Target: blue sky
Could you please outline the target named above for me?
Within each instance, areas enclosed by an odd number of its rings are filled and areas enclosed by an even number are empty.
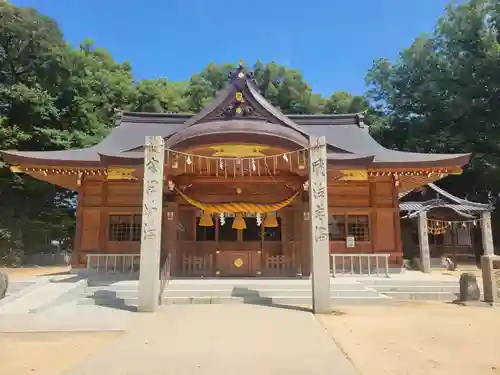
[[[355,93],[365,92],[364,78],[374,59],[385,57],[393,59],[421,33],[432,31],[439,17],[450,0],[287,0],[255,0],[251,1],[199,0],[11,0],[14,5],[33,7],[56,20],[70,43],[77,45],[86,37],[92,38],[98,46],[106,48],[119,61],[130,61],[136,79],[167,77],[172,80],[184,80],[210,62],[237,62],[240,58],[251,65],[258,59],[265,62],[274,61],[287,66],[300,69],[315,91],[327,95],[334,91],[345,90]]]

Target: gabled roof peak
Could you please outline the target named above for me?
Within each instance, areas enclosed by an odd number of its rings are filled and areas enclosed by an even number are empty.
[[[198,123],[223,120],[237,120],[241,119],[252,120],[260,120],[266,122],[283,125],[295,130],[301,134],[306,135],[306,132],[302,129],[292,120],[276,108],[261,95],[253,78],[253,72],[245,70],[241,61],[236,70],[230,74],[230,81],[223,90],[220,91],[212,103],[197,114],[193,116],[184,123],[187,127]]]
[[[245,68],[242,60],[239,60],[238,66],[234,71],[229,74],[229,83],[237,87],[246,81],[250,83],[255,85],[254,73],[250,70],[246,70]]]

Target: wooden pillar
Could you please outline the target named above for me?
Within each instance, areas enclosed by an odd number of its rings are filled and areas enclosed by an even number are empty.
[[[177,233],[178,219],[179,221],[178,202],[168,202],[164,207],[165,214],[164,215],[164,223],[163,227],[165,232],[163,234],[163,238],[164,242],[163,246],[165,251],[166,256],[169,252],[171,255],[171,275],[175,276],[179,275],[178,263],[177,254],[178,244]]]
[[[450,225],[451,237],[451,243],[452,249],[451,258],[454,264],[457,265],[457,257],[456,253],[457,241],[457,229],[455,223],[453,223]]]
[[[422,267],[422,271],[426,273],[431,273],[430,253],[428,237],[428,228],[427,213],[423,212],[418,215],[418,229],[419,239],[420,255],[420,259]]]
[[[77,192],[76,203],[76,222],[74,238],[74,242],[73,251],[71,257],[71,263],[72,267],[81,267],[83,264],[80,259],[81,255],[81,246],[82,230],[83,228],[82,223],[83,217],[82,212],[84,188],[83,187],[83,177],[80,185]]]
[[[309,161],[309,198],[311,238],[312,274],[312,291],[313,313],[326,313],[331,312],[330,289],[330,263],[329,244],[328,221],[327,167],[327,160],[326,137],[315,138],[311,136],[310,140]]]
[[[494,249],[492,233],[491,220],[491,212],[483,212],[481,215],[481,231],[482,235],[483,255],[494,255]]]
[[[107,247],[109,236],[109,216],[108,199],[108,195],[109,185],[108,181],[101,182],[101,206],[99,228],[99,253],[108,253],[108,245]]]
[[[152,312],[158,309],[160,284],[159,276],[161,247],[162,215],[164,155],[164,139],[160,136],[146,136],[144,156],[144,168],[143,199],[142,204],[143,208],[141,234],[140,264],[138,310],[145,312]]]
[[[394,177],[392,178],[393,184],[393,193],[392,197],[393,197],[392,203],[394,211],[394,242],[395,244],[394,249],[397,253],[397,268],[403,268],[403,262],[404,257],[403,252],[403,246],[401,234],[401,222],[399,206],[399,191],[397,186],[399,183],[397,179]]]
[[[311,233],[310,218],[309,201],[303,201],[301,205],[300,216],[298,222],[301,224],[300,229],[301,246],[299,251],[300,251],[301,266],[300,268],[303,276],[311,276]]]

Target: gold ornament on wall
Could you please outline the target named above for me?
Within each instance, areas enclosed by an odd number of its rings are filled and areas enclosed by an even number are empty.
[[[107,171],[107,180],[137,180],[137,177],[134,176],[133,173],[135,170],[134,168],[121,168],[117,167],[115,168],[108,168]]]

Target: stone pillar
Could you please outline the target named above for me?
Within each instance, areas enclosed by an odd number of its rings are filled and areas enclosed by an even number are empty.
[[[328,220],[327,168],[327,162],[326,137],[319,138],[311,137],[310,141],[309,162],[309,208],[310,216],[309,221],[311,230],[310,233],[312,264],[312,291],[313,313],[326,313],[331,312],[330,287],[330,264],[329,243]]]
[[[427,213],[422,211],[418,217],[418,230],[419,240],[420,256],[420,260],[422,268],[422,271],[426,273],[430,273],[431,271],[430,253],[428,237],[428,228]]]
[[[159,277],[161,246],[162,214],[163,184],[164,156],[164,139],[160,136],[146,136],[144,156],[144,168],[142,225],[141,232],[139,291],[138,306],[138,310],[144,312],[153,312],[158,308],[160,283]]]
[[[483,255],[494,255],[494,250],[492,233],[491,220],[491,212],[483,212],[481,215],[481,229],[482,237]]]
[[[496,304],[500,302],[500,256],[489,255],[481,256],[481,265],[483,285],[484,301],[488,303]]]

